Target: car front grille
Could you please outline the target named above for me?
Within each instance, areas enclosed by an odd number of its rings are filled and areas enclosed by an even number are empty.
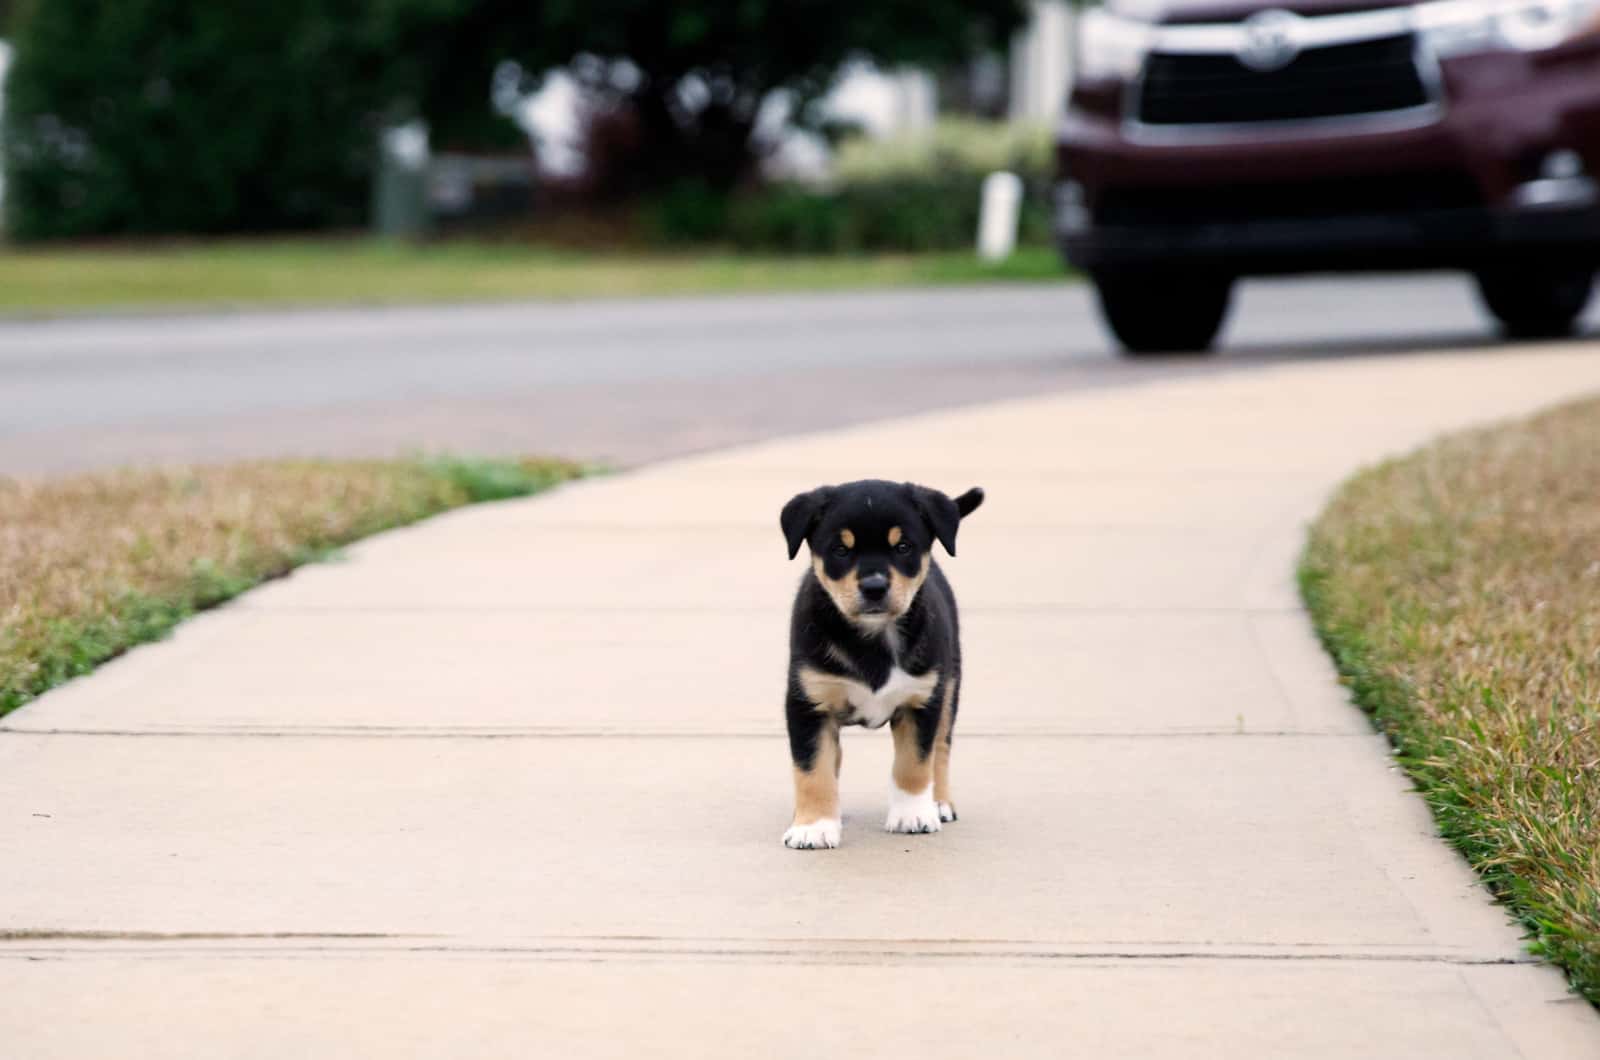
[[[1253,71],[1233,55],[1153,53],[1147,59],[1139,95],[1138,118],[1145,125],[1243,124],[1379,114],[1422,106],[1431,100],[1416,63],[1414,35],[1400,34],[1382,38],[1308,49],[1279,70]]]
[[[1373,176],[1325,177],[1302,181],[1230,181],[1201,189],[1191,186],[1118,186],[1104,190],[1094,208],[1095,223],[1109,227],[1145,227],[1325,220],[1354,216],[1440,214],[1483,207],[1483,197],[1471,177],[1457,170],[1422,170]]]

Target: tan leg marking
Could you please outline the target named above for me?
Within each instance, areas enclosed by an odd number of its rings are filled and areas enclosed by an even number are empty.
[[[808,825],[824,819],[839,820],[838,776],[840,763],[838,727],[834,724],[825,724],[819,733],[816,753],[809,771],[794,768],[795,798],[794,825]]]
[[[896,787],[908,794],[918,795],[927,791],[932,780],[932,759],[921,757],[918,746],[917,717],[913,710],[908,709],[898,712],[891,722],[895,752],[892,777]]]
[[[935,737],[933,756],[934,799],[941,804],[952,804],[949,773],[951,746],[950,739],[952,720],[950,705],[954,701],[957,684],[952,682],[941,705],[941,714]]]

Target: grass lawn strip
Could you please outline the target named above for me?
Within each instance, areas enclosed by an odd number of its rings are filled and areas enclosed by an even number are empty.
[[[1358,701],[1390,737],[1445,834],[1528,929],[1531,949],[1563,966],[1578,991],[1600,1005],[1600,401],[1590,399],[1516,423],[1446,438],[1408,457],[1371,469],[1346,484],[1312,529],[1299,579],[1321,636]]]
[[[368,240],[299,239],[180,244],[144,247],[0,248],[0,314],[26,315],[155,308],[228,308],[425,303],[894,287],[1007,280],[1061,280],[1066,274],[1055,250],[1028,246],[1000,265],[983,265],[971,251],[897,255],[794,257],[735,254],[730,252],[634,253],[544,249],[508,243],[456,242],[416,245]]]
[[[0,479],[0,716],[138,644],[160,638],[183,619],[359,538],[467,504],[530,494],[579,474],[577,466],[555,461],[432,460],[327,462],[278,461],[180,469],[125,471],[27,483]]]

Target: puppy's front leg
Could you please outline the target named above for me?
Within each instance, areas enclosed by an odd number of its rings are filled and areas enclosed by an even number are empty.
[[[932,756],[942,703],[936,698],[923,706],[901,708],[892,719],[895,753],[889,809],[885,824],[886,831],[900,833],[933,833],[941,830],[941,813],[934,794],[934,772]]]
[[[790,744],[794,770],[795,808],[793,822],[783,835],[783,844],[793,849],[835,848],[839,845],[841,833],[838,782],[840,759],[839,726],[833,715],[821,713],[804,696],[791,692],[787,709]]]
[[[935,736],[933,777],[934,795],[943,822],[948,823],[957,820],[957,815],[953,804],[949,777],[952,733],[959,697],[959,679],[952,681],[946,697],[945,708],[940,712]]]

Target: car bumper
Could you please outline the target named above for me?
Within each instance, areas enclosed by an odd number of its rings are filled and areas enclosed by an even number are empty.
[[[1600,259],[1600,207],[1574,207],[1531,210],[1477,209],[1160,225],[1092,226],[1076,231],[1057,231],[1058,242],[1065,257],[1077,267],[1094,270],[1155,264],[1226,268],[1247,275],[1329,270],[1470,268],[1521,248],[1588,261]]]

